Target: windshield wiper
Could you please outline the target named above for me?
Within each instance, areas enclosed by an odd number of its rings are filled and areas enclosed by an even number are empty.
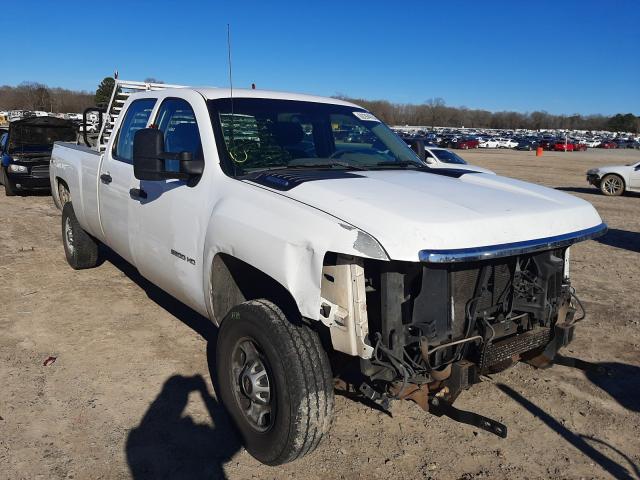
[[[404,168],[408,168],[412,167],[418,169],[428,168],[423,165],[419,164],[415,162],[407,161],[385,161],[376,163],[375,167],[391,167]]]
[[[293,169],[306,169],[329,168],[339,166],[351,170],[367,170],[367,168],[354,165],[345,162],[341,162],[331,161],[333,162],[309,163],[303,163],[283,166],[285,165],[268,167],[252,170],[244,175],[249,175],[266,172]]]
[[[291,165],[285,168],[312,168],[335,167],[341,167],[345,168],[349,170],[367,170],[367,168],[345,162],[333,161],[328,162],[310,163],[303,163]]]

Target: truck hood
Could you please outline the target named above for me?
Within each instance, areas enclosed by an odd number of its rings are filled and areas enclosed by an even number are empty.
[[[410,170],[349,172],[347,178],[314,181],[313,177],[304,171],[303,180],[290,189],[275,188],[279,193],[328,213],[350,224],[372,235],[386,251],[391,260],[419,261],[421,251],[433,251],[467,249],[516,243],[555,237],[593,228],[602,224],[601,218],[590,203],[568,194],[544,187],[500,176],[455,170],[421,171]]]

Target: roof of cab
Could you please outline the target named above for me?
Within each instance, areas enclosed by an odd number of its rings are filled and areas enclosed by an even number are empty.
[[[238,98],[258,98],[290,100],[341,105],[362,108],[355,104],[334,98],[317,96],[295,93],[263,90],[249,89],[233,89],[233,97]],[[227,88],[193,87],[193,90],[197,91],[207,99],[229,98],[231,95],[231,90]]]

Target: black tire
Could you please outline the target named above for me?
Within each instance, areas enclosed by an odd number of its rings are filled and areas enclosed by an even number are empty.
[[[602,193],[607,196],[619,196],[623,194],[625,190],[625,186],[624,181],[619,175],[613,174],[607,174],[600,180],[600,184],[599,188]]]
[[[268,301],[260,299],[245,302],[231,309],[223,321],[218,336],[216,352],[216,375],[221,399],[234,421],[243,439],[247,451],[258,460],[269,465],[279,465],[295,460],[313,451],[330,427],[334,405],[333,381],[329,361],[316,332],[301,322],[288,320],[280,308]],[[260,398],[268,398],[268,405],[250,398],[252,391],[269,391]],[[259,380],[248,380],[248,375],[257,371],[267,373]],[[255,367],[257,357],[262,367]],[[257,419],[251,418],[258,410]]]
[[[14,196],[18,193],[12,181],[10,180],[6,171],[6,169],[3,169],[2,172],[3,182],[6,196]]]
[[[63,207],[62,214],[62,237],[66,258],[69,264],[75,270],[91,268],[96,267],[98,260],[98,242],[86,232],[82,228],[78,222],[71,202],[67,202]]]

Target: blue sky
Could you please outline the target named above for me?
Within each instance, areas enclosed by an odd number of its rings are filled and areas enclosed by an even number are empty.
[[[7,0],[0,11],[5,38],[0,69],[0,84],[14,85],[24,81],[38,81],[53,86],[94,90],[101,79],[118,69],[122,79],[160,78],[168,83],[227,86],[226,23],[231,23],[234,87],[249,87],[253,81],[260,88],[328,95],[343,94],[354,97],[416,104],[441,96],[448,105],[497,110],[531,111],[539,108],[554,113],[640,113],[640,0],[564,1],[359,1],[294,1],[138,0],[97,2],[70,0]]]

